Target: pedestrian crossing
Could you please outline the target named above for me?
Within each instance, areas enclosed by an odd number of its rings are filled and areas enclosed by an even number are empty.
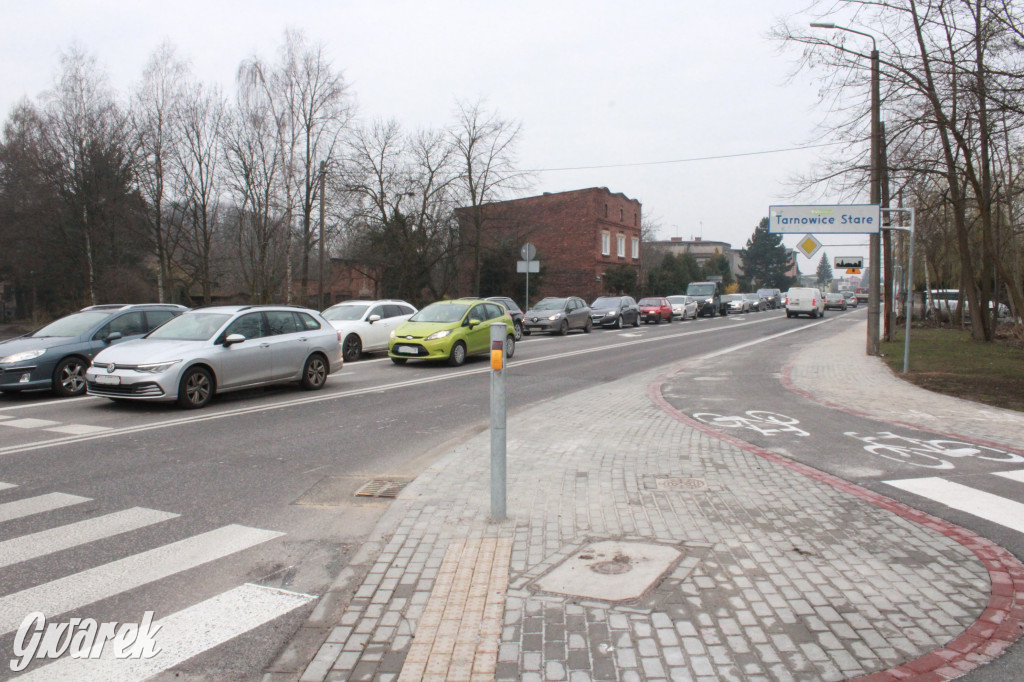
[[[105,431],[111,430],[111,427],[84,424],[68,423],[45,419],[31,418],[16,418],[10,415],[0,414],[0,427],[4,427],[25,430],[38,430],[69,435],[88,435]]]
[[[937,477],[918,478],[883,481],[888,485],[1000,525],[1024,534],[1024,503],[981,489],[965,485]],[[993,475],[1019,483],[1024,483],[1024,470],[992,472]]]
[[[114,646],[104,646],[100,658],[64,656],[55,661],[34,660],[20,679],[144,680],[314,601],[314,596],[245,583],[169,615],[157,614],[153,624],[154,638],[160,653],[148,658],[117,658]],[[89,605],[162,580],[282,537],[282,532],[229,524],[8,594],[0,593],[0,637],[5,638],[18,631],[30,613],[41,612],[49,623],[68,623],[61,615],[71,612],[86,619]],[[173,522],[180,514],[138,507],[116,511],[11,538],[4,532],[3,523],[21,518],[46,524],[47,514],[91,500],[85,497],[55,492],[5,502],[2,498],[16,492],[18,485],[0,481],[0,585],[4,585],[3,571],[29,560],[42,558],[57,552],[81,549],[93,542]],[[141,606],[134,622],[149,608]]]

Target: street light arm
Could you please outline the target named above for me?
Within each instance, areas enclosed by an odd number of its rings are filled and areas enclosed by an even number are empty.
[[[854,29],[837,25],[831,22],[813,22],[809,24],[813,28],[819,28],[832,29],[844,31],[870,38],[872,41],[873,51],[877,52],[877,43],[875,37],[871,34]]]

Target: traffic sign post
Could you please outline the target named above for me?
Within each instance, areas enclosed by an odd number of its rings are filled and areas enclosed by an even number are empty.
[[[521,256],[524,260],[517,264],[517,272],[526,272],[526,282],[524,311],[529,309],[530,305],[529,300],[529,276],[530,272],[535,272],[539,273],[539,263],[536,264],[536,269],[532,269],[534,260],[533,260],[536,255],[536,248],[532,243],[528,242],[521,247]],[[518,264],[524,264],[524,269],[518,269]]]
[[[506,518],[506,492],[507,484],[506,461],[506,386],[504,369],[506,334],[506,324],[501,322],[491,323],[490,330],[491,354],[491,401],[490,412],[491,434],[491,520],[503,522]]]

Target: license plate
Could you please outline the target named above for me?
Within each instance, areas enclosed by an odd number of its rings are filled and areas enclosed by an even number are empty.
[[[396,352],[400,353],[413,354],[417,354],[417,348],[412,346],[397,346]]]
[[[96,375],[96,383],[106,385],[119,385],[121,382],[121,377],[116,375]]]

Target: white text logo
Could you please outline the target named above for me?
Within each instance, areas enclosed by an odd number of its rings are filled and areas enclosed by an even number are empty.
[[[130,623],[98,623],[93,619],[71,618],[68,622],[47,624],[45,616],[40,612],[34,612],[28,615],[19,627],[14,641],[13,652],[16,658],[10,660],[10,669],[15,672],[23,671],[33,659],[56,659],[67,653],[72,658],[83,658],[99,659],[108,640],[112,644],[114,657],[121,659],[150,659],[160,652],[153,637],[163,626],[152,626],[153,611],[145,611],[140,624]]]

